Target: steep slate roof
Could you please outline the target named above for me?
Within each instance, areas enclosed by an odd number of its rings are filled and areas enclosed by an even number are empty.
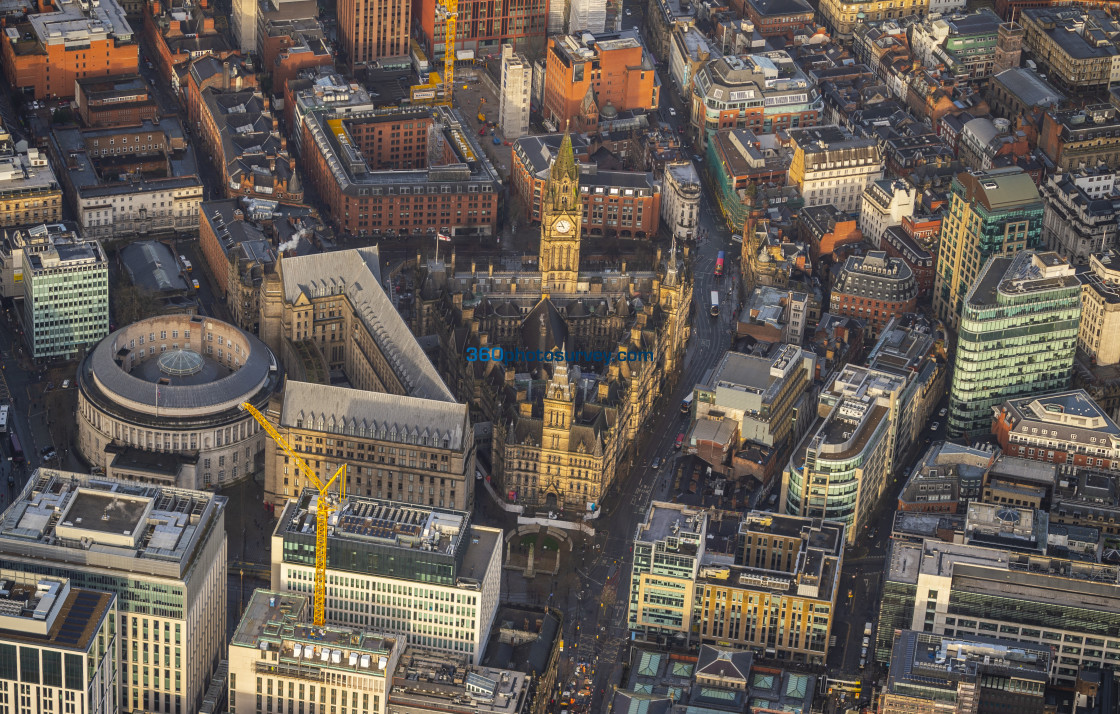
[[[288,380],[285,387],[285,397],[279,423],[295,428],[297,420],[305,423],[306,427],[318,429],[320,419],[326,431],[394,441],[407,444],[423,444],[460,451],[469,433],[468,407],[463,404]]]
[[[454,402],[454,397],[382,289],[378,248],[370,247],[282,259],[279,263],[285,302],[296,303],[302,294],[309,300],[314,297],[337,294],[349,299],[358,318],[370,333],[393,371],[412,397]]]

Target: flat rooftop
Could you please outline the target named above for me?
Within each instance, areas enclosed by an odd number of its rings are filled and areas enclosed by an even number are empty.
[[[313,681],[339,673],[386,677],[392,672],[395,659],[399,656],[398,641],[393,637],[366,630],[335,625],[313,626],[308,617],[308,597],[259,589],[254,591],[229,645],[277,655],[277,660],[290,666],[289,672]]]
[[[416,647],[409,647],[402,655],[395,670],[386,708],[387,714],[408,714],[412,712],[455,711],[469,706],[469,710],[497,714],[514,714],[522,709],[529,694],[531,677],[523,672],[471,665],[466,656],[443,652],[435,653]]]
[[[703,512],[681,504],[677,504],[661,502],[652,502],[645,522],[639,525],[637,536],[638,541],[650,543],[659,542],[679,533],[692,534],[697,537],[701,537],[707,517]]]
[[[23,643],[43,647],[52,647],[83,652],[88,650],[95,634],[113,605],[115,596],[109,593],[69,587],[69,580],[57,578],[40,578],[32,580],[24,573],[0,572],[0,641],[7,643]]]
[[[195,551],[221,516],[227,498],[206,492],[117,480],[77,473],[40,468],[32,474],[23,490],[0,517],[0,548],[10,556],[18,555],[63,561],[97,561],[101,567],[183,578]]]

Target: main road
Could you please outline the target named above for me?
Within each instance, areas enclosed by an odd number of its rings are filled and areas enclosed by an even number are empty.
[[[740,246],[730,243],[730,234],[712,202],[703,195],[698,227],[709,237],[692,247],[691,263],[693,283],[693,329],[681,375],[672,391],[662,394],[638,446],[633,469],[611,495],[595,525],[597,533],[595,541],[576,553],[581,560],[578,603],[565,625],[566,655],[572,662],[586,662],[594,669],[590,712],[604,711],[611,683],[615,682],[628,655],[627,609],[633,537],[652,500],[667,498],[671,480],[675,439],[688,425],[680,410],[681,402],[717,363],[730,346],[734,307],[739,302],[734,269],[730,259]],[[718,251],[726,251],[725,276],[718,278],[713,274]],[[709,316],[711,290],[719,290],[720,316]],[[660,458],[659,468],[652,468],[653,460]]]

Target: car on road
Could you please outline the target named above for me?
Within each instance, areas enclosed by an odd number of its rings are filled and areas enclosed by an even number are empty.
[[[192,279],[192,285],[195,290],[199,290],[200,288],[200,284],[198,280],[199,279]]]
[[[627,16],[631,16],[632,14],[632,13],[631,9],[627,8],[625,11],[625,15]]]
[[[677,450],[681,450],[684,442],[685,435],[684,433],[680,433],[677,438],[675,444],[674,448]]]
[[[939,410],[938,415],[938,416],[943,417],[945,417],[947,413],[947,408],[943,408]]]
[[[941,423],[936,421],[931,424],[930,430],[936,432],[939,428]]]
[[[675,117],[677,113],[675,108],[670,106],[669,111],[670,115]]]
[[[44,460],[50,460],[56,456],[56,452],[54,448],[50,446],[48,446],[41,449],[41,455]]]
[[[655,469],[659,468],[661,464],[661,459],[660,457],[656,457],[653,461],[651,465],[652,468]]]
[[[69,388],[71,384],[71,379],[67,379],[62,382],[61,388],[63,389],[67,389]]]

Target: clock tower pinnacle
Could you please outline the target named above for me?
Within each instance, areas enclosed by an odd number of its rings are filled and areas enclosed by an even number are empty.
[[[582,202],[579,189],[579,171],[575,159],[570,133],[566,130],[559,151],[551,166],[548,184],[543,196],[541,210],[541,236],[539,266],[542,277],[542,291],[548,293],[575,293],[578,276],[582,214]]]

